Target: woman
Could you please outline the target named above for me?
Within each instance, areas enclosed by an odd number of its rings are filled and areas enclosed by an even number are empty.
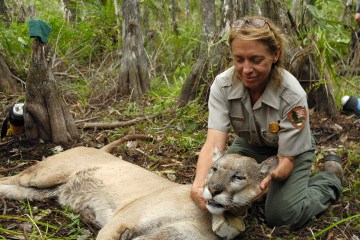
[[[293,228],[301,227],[312,217],[328,208],[332,202],[337,198],[342,190],[341,180],[343,171],[341,165],[336,158],[330,158],[324,165],[324,171],[312,177],[309,176],[315,149],[315,142],[311,134],[306,93],[295,77],[281,67],[282,59],[286,40],[281,30],[268,19],[257,17],[247,17],[232,22],[228,42],[231,48],[234,66],[217,76],[211,87],[209,102],[209,116],[207,138],[198,158],[196,174],[191,193],[194,200],[200,207],[206,209],[206,204],[202,196],[203,187],[207,173],[212,163],[213,150],[217,147],[224,152],[227,146],[228,132],[231,124],[237,136],[232,145],[228,148],[227,153],[235,153],[252,157],[261,162],[270,156],[277,155],[279,160],[279,165],[270,175],[263,180],[260,186],[264,193],[268,190],[265,206],[265,213],[267,224],[271,226],[289,225]]]

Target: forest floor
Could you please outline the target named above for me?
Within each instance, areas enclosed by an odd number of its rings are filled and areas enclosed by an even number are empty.
[[[360,236],[360,221],[359,216],[355,217],[360,214],[359,166],[360,160],[360,122],[356,117],[343,114],[330,118],[318,113],[311,113],[311,126],[318,143],[317,150],[317,159],[314,163],[313,172],[320,171],[323,157],[326,153],[333,152],[339,155],[342,159],[345,173],[344,190],[340,198],[326,211],[315,218],[301,229],[292,232],[287,228],[268,228],[265,223],[262,202],[254,204],[251,208],[246,222],[247,228],[239,239],[312,239],[318,232],[322,233],[315,239],[349,239],[358,240]],[[75,220],[77,218],[70,211],[59,205],[54,201],[35,202],[6,200],[0,198],[0,210],[2,214],[0,218],[0,239],[30,239],[29,234],[33,231],[41,231],[35,228],[44,228],[43,223],[49,223],[45,231],[64,239],[93,239],[98,230],[92,226]],[[165,132],[159,131],[154,142],[138,141],[134,144],[127,144],[117,149],[115,155],[122,155],[124,159],[156,172],[174,181],[181,183],[189,183],[193,180],[197,156],[200,146],[194,151],[187,153],[180,151],[176,145],[163,142]],[[12,175],[30,166],[43,158],[54,154],[55,144],[39,141],[28,141],[21,135],[7,138],[0,142],[0,176],[7,176]],[[111,140],[111,131],[99,129],[80,129],[81,133],[81,139],[76,145],[99,147]],[[176,127],[170,124],[174,118],[174,114],[170,113],[162,115],[160,121],[168,128]],[[102,111],[103,107],[99,106],[94,108],[84,119],[92,119],[92,113],[105,116],[109,112]],[[149,134],[145,132],[138,132],[136,123],[130,128],[136,133]],[[0,120],[4,120],[7,114],[6,109],[0,114]],[[35,219],[37,224],[23,220],[28,218]],[[3,98],[1,102],[5,107],[7,99]],[[1,232],[1,228],[7,229],[6,233]],[[151,157],[156,155],[156,161]],[[81,234],[81,238],[75,237]]]

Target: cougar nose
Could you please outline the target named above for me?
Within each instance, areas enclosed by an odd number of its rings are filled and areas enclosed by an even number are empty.
[[[219,185],[211,185],[210,187],[209,185],[209,190],[213,197],[214,196],[215,196],[219,194],[223,191],[223,187]]]

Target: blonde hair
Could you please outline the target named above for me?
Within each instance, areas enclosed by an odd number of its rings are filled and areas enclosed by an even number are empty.
[[[274,24],[270,19],[263,17],[250,16],[239,19],[245,22],[249,21],[249,25],[247,22],[240,27],[230,27],[230,30],[228,38],[228,43],[230,47],[234,39],[251,40],[256,40],[261,42],[265,44],[269,49],[271,53],[275,54],[279,48],[279,57],[277,61],[273,63],[269,78],[275,84],[279,86],[281,82],[282,77],[279,68],[283,66],[283,60],[285,48],[287,44],[287,40],[284,34],[281,29]],[[254,26],[250,23],[251,19],[261,19],[265,21],[265,25],[262,27]]]

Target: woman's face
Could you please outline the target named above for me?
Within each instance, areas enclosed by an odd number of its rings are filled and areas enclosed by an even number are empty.
[[[239,76],[245,87],[249,88],[251,90],[263,90],[268,82],[271,69],[273,63],[276,62],[279,56],[279,50],[276,54],[271,53],[267,45],[257,40],[248,40],[234,39],[231,45],[234,61],[235,68]]]

